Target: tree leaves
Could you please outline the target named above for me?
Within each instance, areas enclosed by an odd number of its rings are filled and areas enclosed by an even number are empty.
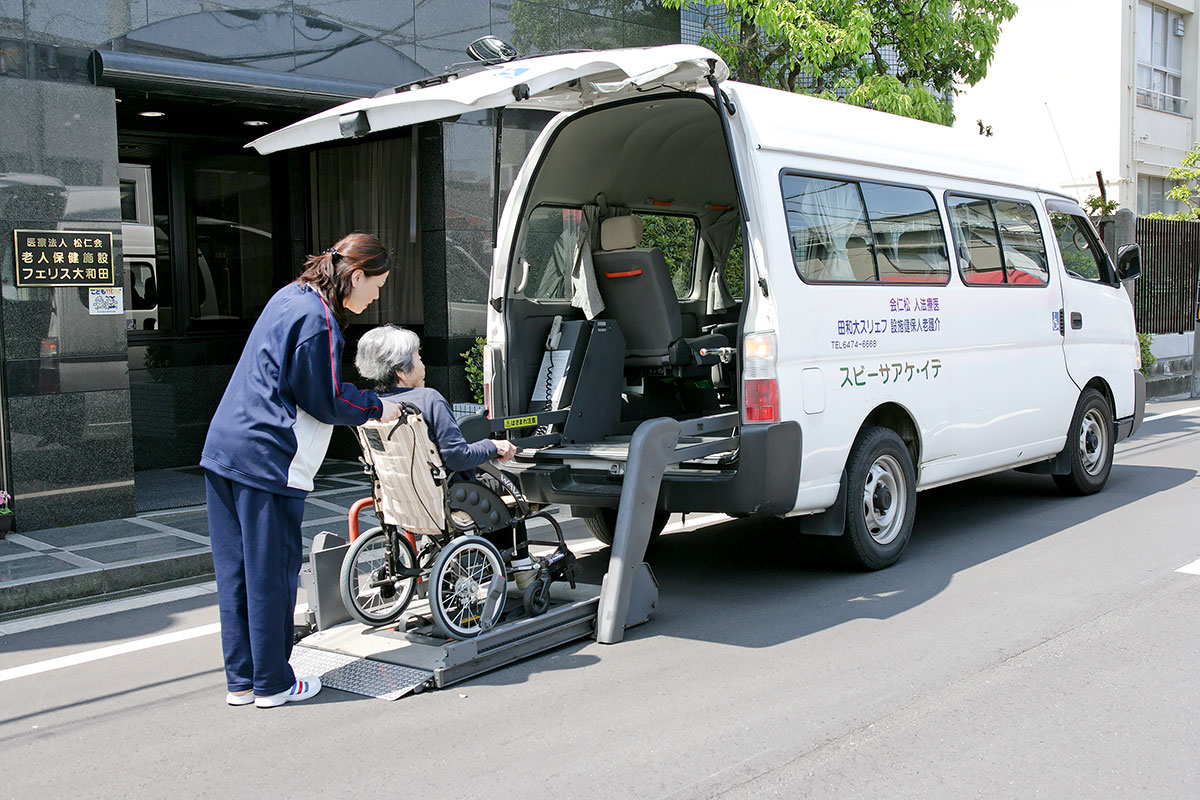
[[[728,0],[721,6],[699,6],[710,14],[701,43],[718,53],[729,65],[737,80],[833,99],[947,125],[953,122],[951,99],[956,83],[973,85],[983,78],[993,57],[1002,24],[1017,14],[1013,0]],[[662,0],[667,7],[680,8],[691,0]]]

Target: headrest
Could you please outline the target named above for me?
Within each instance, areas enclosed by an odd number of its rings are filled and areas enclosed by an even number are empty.
[[[641,241],[643,225],[641,219],[633,214],[624,216],[610,217],[603,220],[601,226],[601,249],[605,251],[629,249],[638,247]]]
[[[898,242],[900,244],[910,246],[937,244],[943,244],[942,234],[940,230],[910,230],[899,235]]]

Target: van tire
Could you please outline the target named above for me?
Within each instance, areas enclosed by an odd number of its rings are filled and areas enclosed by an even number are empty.
[[[578,517],[583,520],[588,531],[593,537],[604,544],[611,546],[615,532],[618,510],[614,508],[594,508]],[[670,512],[660,510],[656,510],[653,518],[650,535],[650,543],[659,536],[669,520]]]
[[[915,471],[909,450],[899,435],[889,428],[869,427],[861,432],[850,452],[846,468],[847,486],[845,503],[846,519],[843,535],[836,540],[840,543],[843,559],[850,567],[866,570],[878,570],[892,565],[899,559],[911,536],[916,504]]]
[[[1103,394],[1095,389],[1089,388],[1082,393],[1073,416],[1065,448],[1070,468],[1069,473],[1052,475],[1061,493],[1071,496],[1089,495],[1100,491],[1105,485],[1110,474],[1114,455],[1115,429],[1111,407]]]

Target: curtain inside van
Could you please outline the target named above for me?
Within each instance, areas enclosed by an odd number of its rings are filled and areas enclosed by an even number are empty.
[[[310,252],[320,252],[348,233],[358,231],[375,233],[391,255],[395,266],[376,303],[351,321],[358,324],[377,325],[385,322],[413,325],[423,324],[422,274],[416,220],[414,155],[411,135],[374,141],[358,142],[316,150],[311,154],[312,228],[315,240]]]

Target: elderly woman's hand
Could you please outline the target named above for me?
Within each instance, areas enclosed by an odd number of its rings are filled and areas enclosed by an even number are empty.
[[[381,399],[382,411],[379,421],[384,422],[389,422],[398,418],[401,410],[401,404],[384,399]]]
[[[507,440],[492,440],[497,449],[497,458],[502,461],[510,459],[516,454],[517,448],[513,443]]]

